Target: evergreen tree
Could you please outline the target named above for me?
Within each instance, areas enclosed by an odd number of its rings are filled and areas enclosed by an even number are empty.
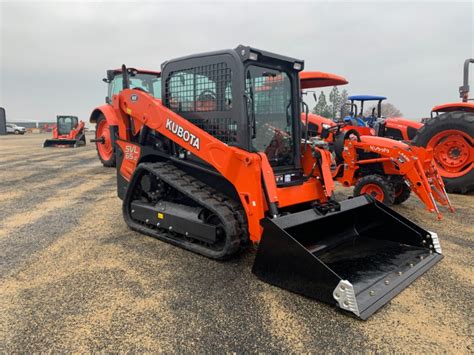
[[[342,119],[350,114],[350,105],[346,105],[344,104],[348,103],[348,93],[346,89],[343,89],[340,95],[340,99],[339,112],[338,114],[341,119]]]
[[[331,116],[330,117],[334,119],[337,115],[341,105],[341,96],[337,87],[338,86],[334,86],[331,91],[329,95],[329,100],[331,104],[329,106],[329,110],[331,114]]]
[[[313,110],[313,113],[317,114],[324,117],[329,117],[331,112],[330,111],[327,103],[326,96],[322,90],[318,98],[318,101],[315,106]]]

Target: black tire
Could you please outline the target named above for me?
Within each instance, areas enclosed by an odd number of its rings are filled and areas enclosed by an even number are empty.
[[[389,206],[394,204],[395,197],[395,189],[393,184],[386,178],[379,175],[368,175],[360,179],[359,179],[354,188],[353,192],[354,196],[359,196],[365,193],[364,190],[368,185],[376,185],[380,188],[383,193],[383,199],[380,201]],[[372,197],[377,197],[372,194]]]
[[[404,182],[402,182],[395,185],[394,184],[395,196],[393,204],[397,205],[401,204],[407,200],[410,196],[411,192],[411,188]]]
[[[15,130],[14,133],[15,135],[19,135],[20,133],[20,131],[19,130]]]
[[[113,147],[113,153],[109,159],[103,159],[99,151],[98,145],[102,143],[96,142],[96,148],[98,156],[103,166],[108,167],[115,167],[116,165],[115,147]],[[107,119],[102,115],[100,115],[97,119],[96,124],[95,139],[101,138],[99,137],[98,136],[98,128],[101,121],[102,121]]]
[[[458,130],[468,134],[472,139],[474,136],[474,113],[459,111],[454,111],[441,114],[435,117],[428,119],[426,123],[418,131],[412,142],[417,146],[426,147],[431,138],[437,134],[445,130]],[[461,176],[454,178],[447,177],[440,173],[443,177],[446,189],[448,192],[464,194],[474,190],[474,169],[471,169]]]

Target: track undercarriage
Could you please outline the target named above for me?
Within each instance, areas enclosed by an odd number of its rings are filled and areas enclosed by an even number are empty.
[[[246,223],[243,211],[239,204],[169,163],[144,163],[139,165],[132,179],[123,203],[123,214],[128,225],[135,230],[182,247],[189,250],[214,259],[223,259],[237,252],[247,242]]]

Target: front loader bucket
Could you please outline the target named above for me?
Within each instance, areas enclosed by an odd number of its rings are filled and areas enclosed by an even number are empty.
[[[80,145],[80,143],[78,140],[70,139],[47,139],[43,144],[44,149],[45,148],[50,147],[74,147],[74,148]]]
[[[263,233],[253,268],[253,273],[262,280],[279,287],[328,303],[333,304],[365,320],[441,259],[441,250],[436,233],[428,232],[374,199],[364,195],[341,202],[341,211],[320,215],[312,209],[272,219],[262,220]]]

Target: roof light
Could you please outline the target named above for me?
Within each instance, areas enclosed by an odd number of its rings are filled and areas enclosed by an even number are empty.
[[[250,60],[252,60],[256,61],[258,58],[258,54],[256,53],[250,52],[249,57]]]
[[[301,63],[294,63],[293,69],[294,68],[296,70],[301,70],[302,68],[302,67]]]

